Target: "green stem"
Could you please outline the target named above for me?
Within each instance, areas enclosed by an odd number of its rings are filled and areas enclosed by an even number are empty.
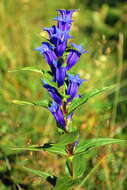
[[[120,91],[120,87],[121,83],[120,85],[122,75],[123,65],[123,45],[124,37],[122,33],[120,33],[119,36],[118,51],[118,65],[117,76],[117,80],[116,78],[118,86],[116,90],[114,102],[114,105],[112,115],[111,127],[115,125],[117,113],[117,108],[119,97]],[[114,134],[112,133],[114,132],[110,133],[112,137]]]
[[[73,156],[73,148],[72,144],[68,144],[67,146],[67,150],[69,162],[70,174],[73,179],[74,174],[73,171],[73,162],[72,164]],[[67,103],[63,102],[61,108],[63,113],[65,117],[66,124],[65,131],[67,133],[69,133],[68,128],[68,122],[66,114],[67,114],[67,109],[66,104]]]
[[[73,168],[72,159],[70,159],[70,170],[71,174],[70,172],[72,179],[74,177]]]
[[[71,144],[68,144],[67,146],[67,150],[69,163],[69,168],[70,174],[72,178],[74,177],[73,166],[73,161],[72,163],[73,157],[73,149]]]

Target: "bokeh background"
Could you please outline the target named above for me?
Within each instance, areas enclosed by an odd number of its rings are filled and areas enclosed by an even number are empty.
[[[123,139],[127,139],[127,44],[127,4],[126,0],[66,0],[62,1],[58,0],[1,0],[0,3],[0,94],[0,190],[26,190],[51,189],[51,187],[47,182],[45,183],[42,179],[22,170],[22,164],[31,168],[53,173],[55,175],[60,175],[64,173],[65,158],[44,152],[28,152],[26,151],[18,152],[11,149],[14,147],[26,146],[34,144],[42,144],[48,142],[57,142],[58,138],[58,133],[52,116],[45,110],[40,107],[24,106],[13,105],[10,100],[17,99],[19,100],[34,101],[46,99],[48,95],[45,89],[43,89],[40,80],[41,76],[37,73],[25,71],[13,72],[8,71],[30,66],[40,69],[47,69],[48,67],[42,57],[36,52],[32,50],[40,45],[46,35],[41,28],[52,26],[55,22],[51,19],[57,14],[55,10],[58,8],[71,9],[75,8],[80,10],[74,16],[74,22],[72,28],[71,35],[75,37],[72,41],[79,44],[82,43],[85,48],[89,53],[83,55],[78,63],[73,69],[74,72],[80,73],[81,77],[89,80],[80,89],[81,94],[93,88],[99,88],[117,83],[117,88],[113,91],[107,92],[90,100],[87,104],[77,111],[74,117],[74,125],[79,127],[82,138],[101,137],[114,137]],[[101,165],[99,169],[81,190],[127,190],[127,150],[126,146],[113,145],[107,147],[99,148],[91,152],[84,159],[85,173],[87,173],[95,166],[97,162],[103,155],[107,155],[107,159]]]

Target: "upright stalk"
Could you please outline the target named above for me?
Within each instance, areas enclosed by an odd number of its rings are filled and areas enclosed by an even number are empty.
[[[119,33],[119,37],[118,50],[118,65],[117,76],[116,83],[118,84],[118,88],[117,86],[115,93],[114,105],[112,115],[112,119],[111,126],[112,128],[115,124],[116,120],[117,108],[119,96],[120,90],[120,84],[122,75],[123,65],[123,44],[124,38],[123,33]],[[111,134],[111,137],[114,135],[112,131],[110,134]]]

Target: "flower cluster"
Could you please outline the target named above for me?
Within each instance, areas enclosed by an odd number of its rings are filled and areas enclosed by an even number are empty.
[[[35,49],[36,50],[40,52],[44,57],[51,70],[50,72],[52,77],[52,82],[54,82],[57,84],[57,88],[53,86],[44,80],[42,80],[43,84],[43,87],[46,88],[53,100],[49,107],[50,112],[52,113],[57,123],[58,127],[62,128],[63,130],[67,130],[67,124],[70,119],[72,116],[72,114],[66,117],[67,113],[67,108],[69,104],[75,97],[80,98],[80,95],[77,94],[78,92],[79,87],[82,83],[84,80],[80,79],[80,78],[79,74],[75,75],[69,73],[69,71],[78,61],[81,55],[87,52],[83,49],[81,45],[77,45],[73,43],[69,43],[68,40],[73,37],[71,37],[69,33],[73,21],[72,18],[72,14],[77,10],[64,10],[58,9],[57,11],[59,12],[59,16],[54,18],[55,21],[57,21],[57,25],[54,25],[50,28],[44,28],[44,31],[48,32],[49,39],[45,42],[44,43],[43,41],[41,46]]]

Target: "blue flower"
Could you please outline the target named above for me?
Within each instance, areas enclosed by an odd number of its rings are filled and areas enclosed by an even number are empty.
[[[77,95],[78,90],[80,85],[81,85],[83,81],[87,81],[85,80],[80,79],[80,75],[78,74],[76,75],[68,74],[68,82],[69,80],[67,91],[66,89],[66,94],[71,96],[67,99],[67,102],[70,102],[74,99],[72,98],[79,97],[81,96]]]
[[[70,52],[67,57],[67,70],[71,69],[77,62],[82,54],[86,53],[87,51],[84,50],[81,45],[77,45],[73,43],[70,44],[75,48],[77,49],[70,49],[69,52]]]
[[[57,37],[56,36],[57,28],[54,24],[51,28],[44,28],[44,31],[47,31],[49,36],[49,40],[52,44],[56,45],[57,43]]]
[[[65,20],[69,20],[72,21],[72,14],[77,10],[75,9],[69,10],[61,9],[57,9],[57,11],[59,11],[61,19],[63,19],[65,22]]]
[[[66,116],[68,109],[69,104],[67,104],[77,97],[79,98],[81,97],[78,93],[79,86],[86,80],[82,80],[78,74],[77,75],[67,74],[68,70],[72,68],[77,62],[82,54],[86,53],[88,51],[85,51],[81,45],[77,45],[73,43],[71,43],[71,48],[68,47],[68,40],[73,37],[71,37],[69,33],[73,21],[72,18],[73,13],[76,11],[75,9],[71,10],[57,9],[58,13],[59,11],[59,16],[53,19],[57,21],[57,25],[53,25],[52,27],[48,28],[44,28],[44,29],[48,34],[49,37],[47,42],[42,42],[41,46],[35,49],[36,50],[40,52],[44,57],[47,63],[50,67],[50,73],[51,81],[45,77],[45,80],[42,80],[43,84],[43,87],[46,88],[51,97],[53,102],[50,104],[48,108],[54,117],[57,123],[58,127],[60,127],[66,131],[66,125],[69,125],[71,119],[73,115],[73,113],[72,113],[68,116]],[[67,86],[66,87],[66,91],[65,88],[59,88],[63,85]],[[68,57],[64,56],[64,52],[68,52],[67,56]],[[62,93],[68,95],[65,99]],[[75,146],[78,142],[76,140],[75,143],[71,146]],[[62,92],[61,94],[61,90],[63,90]]]
[[[58,84],[58,87],[62,86],[64,83],[64,82],[66,75],[66,67],[59,67],[57,68],[56,69],[56,78],[55,78]]]
[[[55,87],[53,87],[45,82],[46,81],[42,80],[43,84],[43,87],[47,89],[49,93],[55,102],[60,105],[62,104],[62,97],[59,93]]]
[[[72,15],[76,10],[75,9],[71,10],[57,9],[58,12],[59,10],[60,16],[59,17],[55,17],[54,20],[58,21],[58,25],[57,25],[59,29],[63,30],[61,31],[70,30],[71,24],[73,20],[72,19]]]
[[[38,51],[43,55],[44,55],[45,58],[47,62],[50,66],[52,71],[54,71],[54,62],[56,62],[56,55],[54,51],[54,47],[50,44],[47,42],[42,42],[42,45],[34,50]]]
[[[56,26],[54,24],[53,26],[49,28],[47,27],[46,26],[43,30],[48,32],[49,36],[50,39],[54,33],[55,35],[56,31]]]
[[[57,28],[56,29],[56,33],[52,35],[53,40],[50,42],[53,42],[56,47],[55,51],[57,56],[60,57],[61,57],[66,49],[67,45],[67,42],[70,37],[71,39],[71,37],[68,33],[68,31],[63,31]]]
[[[74,47],[76,49],[82,54],[86,53],[88,51],[85,51],[82,46],[83,45],[78,45],[74,43],[71,43],[72,47]]]
[[[64,118],[64,116],[61,110],[59,105],[55,102],[52,102],[51,106],[48,107],[50,108],[48,108],[53,115],[59,127],[64,128],[65,128],[66,124]]]
[[[55,26],[50,27],[52,28],[44,28],[44,30],[48,32],[49,36],[49,41],[55,46],[54,49],[55,52],[58,57],[61,57],[63,54],[67,46],[67,42],[69,38],[71,38],[70,34],[69,36],[69,32],[68,30],[64,31],[63,31],[57,27]]]

